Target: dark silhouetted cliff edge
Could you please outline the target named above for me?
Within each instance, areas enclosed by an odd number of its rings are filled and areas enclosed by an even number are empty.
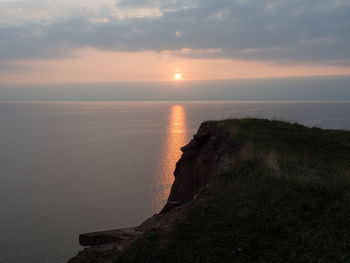
[[[309,128],[298,124],[264,119],[234,119],[228,120],[204,122],[190,143],[182,148],[183,154],[178,162],[174,173],[175,179],[167,203],[160,213],[153,216],[139,226],[125,229],[83,234],[79,238],[80,244],[86,247],[77,256],[71,259],[68,263],[117,262],[268,262],[350,262],[350,131],[332,130],[324,130],[317,128]]]

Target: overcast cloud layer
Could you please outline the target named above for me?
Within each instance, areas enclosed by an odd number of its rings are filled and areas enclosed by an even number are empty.
[[[11,62],[15,60],[46,59],[72,56],[72,51],[85,47],[91,47],[101,50],[132,51],[147,51],[166,52],[174,55],[201,58],[227,58],[266,61],[280,63],[303,63],[314,62],[341,65],[350,65],[350,1],[344,0],[264,0],[189,0],[185,1],[167,0],[163,1],[129,0],[115,1],[111,0],[93,1],[38,0],[26,1],[0,0],[0,70],[10,69]]]

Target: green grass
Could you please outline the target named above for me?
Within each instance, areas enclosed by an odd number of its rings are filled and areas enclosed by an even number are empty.
[[[324,130],[316,128],[307,128],[298,124],[260,119],[244,119],[242,120],[226,120],[212,123],[227,139],[227,143],[239,150],[238,159],[227,172],[218,176],[213,184],[204,194],[205,202],[200,202],[194,206],[187,218],[178,223],[167,237],[167,244],[159,247],[159,240],[164,239],[157,231],[148,234],[145,239],[134,246],[131,258],[123,259],[127,262],[181,262],[185,263],[208,262],[350,262],[350,131]]]

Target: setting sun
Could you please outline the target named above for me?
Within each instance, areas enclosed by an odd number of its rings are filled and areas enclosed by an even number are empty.
[[[174,79],[177,80],[181,80],[182,79],[182,75],[178,73],[174,74]]]

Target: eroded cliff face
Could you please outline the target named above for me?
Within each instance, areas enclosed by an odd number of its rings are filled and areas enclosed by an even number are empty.
[[[213,179],[217,175],[227,169],[234,160],[236,150],[227,140],[218,127],[216,122],[205,122],[200,127],[197,133],[193,138],[190,143],[182,148],[183,153],[180,160],[177,162],[174,174],[175,180],[172,186],[170,194],[166,204],[160,213],[164,213],[170,210],[173,203],[178,203],[185,204],[196,198],[200,193]]]
[[[216,175],[222,172],[226,169],[234,162],[237,151],[234,146],[229,144],[223,133],[219,129],[217,122],[205,122],[200,127],[198,131],[189,144],[185,146],[181,149],[183,153],[180,160],[177,162],[174,174],[175,178],[168,200],[166,204],[159,214],[154,215],[139,226],[133,228],[113,230],[83,234],[79,238],[80,244],[84,246],[88,246],[75,257],[70,260],[69,263],[86,262],[118,262],[120,258],[126,255],[135,242],[142,240],[143,236],[155,231],[165,238],[159,241],[160,245],[166,243],[166,237],[176,222],[184,219],[194,203],[201,201],[201,192],[209,186]]]

